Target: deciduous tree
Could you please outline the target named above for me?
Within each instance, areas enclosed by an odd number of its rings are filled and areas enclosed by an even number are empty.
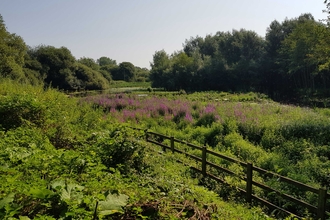
[[[0,14],[0,77],[8,77],[16,80],[23,81],[27,81],[26,77],[25,77],[23,69],[24,63],[24,56],[27,50],[27,47],[21,37],[14,34],[9,33],[6,28],[4,21]]]

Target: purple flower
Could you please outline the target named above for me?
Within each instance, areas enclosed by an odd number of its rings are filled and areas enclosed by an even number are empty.
[[[204,113],[214,113],[216,110],[215,106],[213,105],[208,104],[205,108],[204,111]]]
[[[191,115],[191,114],[186,113],[185,120],[191,122],[193,121],[193,119]]]

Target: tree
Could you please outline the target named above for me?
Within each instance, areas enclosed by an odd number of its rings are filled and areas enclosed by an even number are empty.
[[[0,72],[0,77],[9,77],[9,78],[24,82],[28,81],[25,75],[23,70],[24,62],[24,56],[27,50],[27,47],[21,37],[14,34],[10,34],[7,30],[4,23],[2,16],[0,14]]]
[[[183,43],[183,50],[188,56],[192,56],[192,55],[196,50],[199,51],[204,43],[204,39],[202,37],[196,36],[195,38],[191,37],[188,41],[186,38],[184,45]]]
[[[324,90],[330,82],[330,34],[326,26],[316,22],[311,14],[303,14],[297,18],[286,19],[281,23],[277,21],[273,21],[267,30],[266,39],[262,38],[252,31],[242,29],[229,32],[218,32],[214,35],[208,35],[204,38],[198,36],[185,41],[183,45],[183,51],[176,52],[170,56],[164,50],[155,52],[151,65],[150,79],[154,87],[162,87],[169,90],[176,90],[180,89],[195,90],[253,91],[264,92],[276,99],[292,99],[298,89],[312,90],[319,89],[321,84]],[[330,4],[326,5],[330,8]]]
[[[132,63],[128,62],[123,62],[119,64],[118,68],[117,70],[112,72],[112,78],[115,80],[134,81],[135,81],[136,75],[135,71],[135,67]]]
[[[153,56],[153,62],[149,64],[151,65],[150,78],[153,87],[164,88],[166,88],[170,77],[169,75],[171,70],[171,61],[169,55],[163,50],[159,51],[156,51],[154,55]]]
[[[101,57],[98,59],[97,58],[97,62],[100,66],[113,65],[117,65],[116,62],[116,60],[113,60],[107,57],[103,57],[105,56]]]
[[[178,90],[182,89],[187,90],[191,90],[192,88],[191,87],[192,81],[195,75],[194,62],[193,58],[188,56],[185,52],[179,52],[173,55],[172,56],[172,70],[171,68],[172,75],[170,79],[172,83],[170,83],[167,87],[168,89],[173,90]]]
[[[76,84],[77,89],[94,90],[102,90],[107,89],[109,88],[109,84],[107,79],[99,72],[81,63],[77,63],[74,73],[75,73],[76,81],[75,79],[77,86]]]
[[[326,22],[329,27],[330,25],[330,1],[326,0],[324,0],[324,4],[326,5],[326,9],[322,11],[327,14],[327,18],[322,20]]]
[[[77,60],[77,62],[78,62],[85,65],[94,70],[98,71],[100,70],[100,66],[99,65],[94,59],[85,57],[83,57]]]
[[[41,74],[42,70],[42,66],[41,64],[35,57],[31,56],[31,48],[29,48],[24,58],[24,66],[23,70],[25,75],[28,79],[31,84],[36,85],[40,85],[44,84],[44,80],[46,77],[46,76]]]
[[[215,55],[216,52],[218,48],[218,43],[219,39],[218,32],[217,34],[213,36],[211,35],[206,35],[206,36],[203,40],[203,38],[198,36],[194,38],[191,37],[188,41],[187,39],[183,45],[183,50],[188,56],[192,56],[197,50],[200,54],[205,55],[211,56]]]
[[[282,46],[283,41],[292,33],[299,23],[303,23],[309,20],[315,20],[311,14],[303,14],[297,18],[290,19],[286,19],[281,23],[277,21],[273,21],[267,29],[266,37],[265,54],[262,63],[263,71],[261,92],[267,93],[270,97],[277,100],[282,99],[291,99],[294,95],[294,83],[292,78],[288,77],[286,66],[284,62],[283,57],[280,53]]]
[[[51,85],[60,89],[70,90],[74,90],[79,88],[79,84],[74,75],[75,62],[76,62],[69,49],[64,47],[58,48],[51,46],[42,46],[37,47],[33,49],[33,55],[40,64],[42,65],[41,74],[46,76],[45,79],[45,83]]]
[[[283,41],[280,52],[283,60],[283,69],[285,69],[289,77],[293,79],[296,89],[304,90],[304,93],[314,91],[319,85],[314,84],[316,79],[322,79],[324,85],[326,82],[326,77],[325,73],[328,73],[330,65],[330,31],[326,27],[326,26],[313,20],[306,20],[306,21],[299,23],[290,35]]]
[[[227,32],[223,34],[219,41],[218,55],[213,59],[224,59],[226,68],[226,77],[225,79],[230,86],[230,90],[235,91],[245,91],[256,90],[260,83],[261,73],[260,69],[261,61],[264,55],[264,50],[265,44],[264,40],[253,31],[249,31],[242,29],[238,31],[233,29],[232,33]]]
[[[141,82],[145,82],[150,80],[149,78],[150,74],[150,71],[146,68],[141,68],[136,66],[135,68],[136,74],[136,81]]]

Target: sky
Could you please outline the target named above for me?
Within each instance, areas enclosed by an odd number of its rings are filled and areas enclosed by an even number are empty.
[[[58,47],[66,46],[76,58],[87,57],[95,60],[103,56],[116,60],[118,64],[125,61],[132,63],[136,66],[150,68],[150,64],[156,51],[164,50],[169,54],[182,49],[186,39],[198,36],[204,37],[209,34],[213,35],[220,31],[229,31],[243,29],[255,31],[260,37],[265,37],[266,31],[271,22],[275,20],[281,22],[286,18],[294,18],[304,13],[311,13],[316,20],[327,18],[325,14],[321,11],[325,9],[324,0],[215,0],[87,0],[0,0],[0,11],[9,32],[14,33],[22,37],[27,45],[34,47],[40,45],[48,45]]]

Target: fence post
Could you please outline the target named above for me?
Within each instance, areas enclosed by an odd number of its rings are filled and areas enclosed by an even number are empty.
[[[147,143],[148,141],[148,129],[146,129],[144,130],[145,134],[145,136]]]
[[[170,142],[172,153],[174,153],[174,138],[175,137],[171,136]]]
[[[253,165],[251,163],[247,163],[247,174],[246,178],[247,176],[246,183],[246,201],[249,203],[251,203],[252,199],[252,183],[253,177],[252,179],[253,175]]]
[[[207,150],[206,146],[203,146],[202,151],[202,171],[203,177],[206,177],[206,162]]]
[[[319,191],[318,199],[318,203],[317,218],[323,220],[325,220],[326,214],[325,216],[326,206],[327,194],[327,190],[324,188],[320,188]]]

